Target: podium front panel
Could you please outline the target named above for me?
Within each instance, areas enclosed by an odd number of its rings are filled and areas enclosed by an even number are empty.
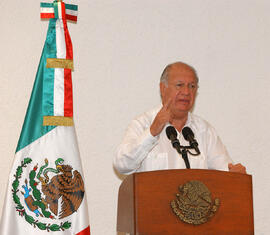
[[[132,234],[149,235],[178,235],[191,234],[214,235],[243,234],[248,235],[254,234],[253,212],[252,193],[252,179],[250,175],[220,171],[212,170],[167,170],[163,171],[157,171],[137,173],[127,177],[127,184],[132,191],[129,195],[129,204],[132,208],[126,208],[126,219],[131,220],[123,232],[128,232]],[[179,192],[179,186],[191,181],[200,181],[208,188],[211,193],[212,200],[219,199],[219,207],[212,217],[205,223],[197,225],[191,224],[181,221],[173,211],[171,207],[171,202],[176,199],[176,196]],[[118,221],[118,229],[121,229],[121,221]],[[121,214],[120,210],[117,215]]]

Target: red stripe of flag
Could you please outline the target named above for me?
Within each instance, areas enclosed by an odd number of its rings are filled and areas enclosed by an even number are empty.
[[[88,226],[87,228],[80,232],[75,235],[90,235],[90,227]]]
[[[43,18],[54,18],[55,17],[54,13],[40,13],[40,17]]]
[[[63,2],[61,2],[61,9],[62,13],[61,11],[62,15],[62,19],[66,19],[65,7],[65,3]]]
[[[66,19],[72,21],[77,22],[77,16],[66,14]]]
[[[72,85],[71,70],[69,69],[64,69],[64,116],[67,117],[73,117],[73,100]]]
[[[72,85],[71,70],[69,69],[64,69],[64,116],[72,117],[73,115],[73,102]],[[73,55],[72,44],[70,36],[67,28],[67,24],[65,20],[63,22],[65,35],[66,47],[66,59],[73,59]]]

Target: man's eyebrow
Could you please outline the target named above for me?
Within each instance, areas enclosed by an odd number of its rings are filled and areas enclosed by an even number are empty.
[[[192,83],[196,84],[196,81],[188,82],[187,82],[180,80],[176,80],[176,82],[179,82],[192,84]]]

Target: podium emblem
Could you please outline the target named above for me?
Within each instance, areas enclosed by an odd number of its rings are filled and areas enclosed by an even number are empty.
[[[178,216],[180,220],[184,222],[189,224],[198,225],[202,224],[206,222],[214,215],[218,208],[220,204],[220,200],[217,198],[213,200],[211,197],[211,193],[209,190],[202,182],[194,180],[195,181],[189,181],[184,184],[179,186],[179,193],[176,194],[176,200],[171,201],[171,207],[176,216]]]

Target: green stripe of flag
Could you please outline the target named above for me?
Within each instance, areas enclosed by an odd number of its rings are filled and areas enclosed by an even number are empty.
[[[58,2],[54,2],[53,4],[54,8],[54,14],[56,19],[60,18],[59,17],[58,10]]]
[[[21,133],[16,150],[16,153],[23,148],[30,144],[50,131],[56,127],[54,126],[43,126],[44,102],[52,103],[53,108],[53,96],[48,93],[53,93],[53,89],[50,90],[53,84],[54,80],[54,69],[46,69],[46,61],[49,56],[55,56],[50,58],[55,58],[56,54],[56,46],[55,25],[56,19],[51,19],[50,21],[46,41],[42,53],[32,92],[25,118]],[[44,91],[47,91],[47,94],[44,94]],[[49,98],[45,97],[49,94]],[[47,108],[51,109],[50,107]]]
[[[40,2],[40,7],[45,8],[52,8],[53,7],[53,3],[46,3],[42,2],[41,4]]]
[[[42,104],[43,78],[42,73],[43,75],[43,68],[45,67],[46,59],[44,53],[44,48],[43,50],[42,56],[41,58],[36,77],[31,96],[24,122],[18,143],[16,150],[16,152],[17,152],[33,142],[54,128],[56,128],[53,126],[43,126]]]
[[[69,4],[65,4],[65,8],[71,10],[78,11],[78,5]]]
[[[44,68],[43,79],[43,97],[42,101],[43,113],[44,116],[53,116],[54,114],[54,77],[55,69],[53,68]],[[55,58],[57,57],[56,46],[56,32],[55,27],[57,19],[53,18],[54,19],[50,19],[47,35],[45,45],[46,45],[44,53],[46,54],[46,59],[49,58]]]

